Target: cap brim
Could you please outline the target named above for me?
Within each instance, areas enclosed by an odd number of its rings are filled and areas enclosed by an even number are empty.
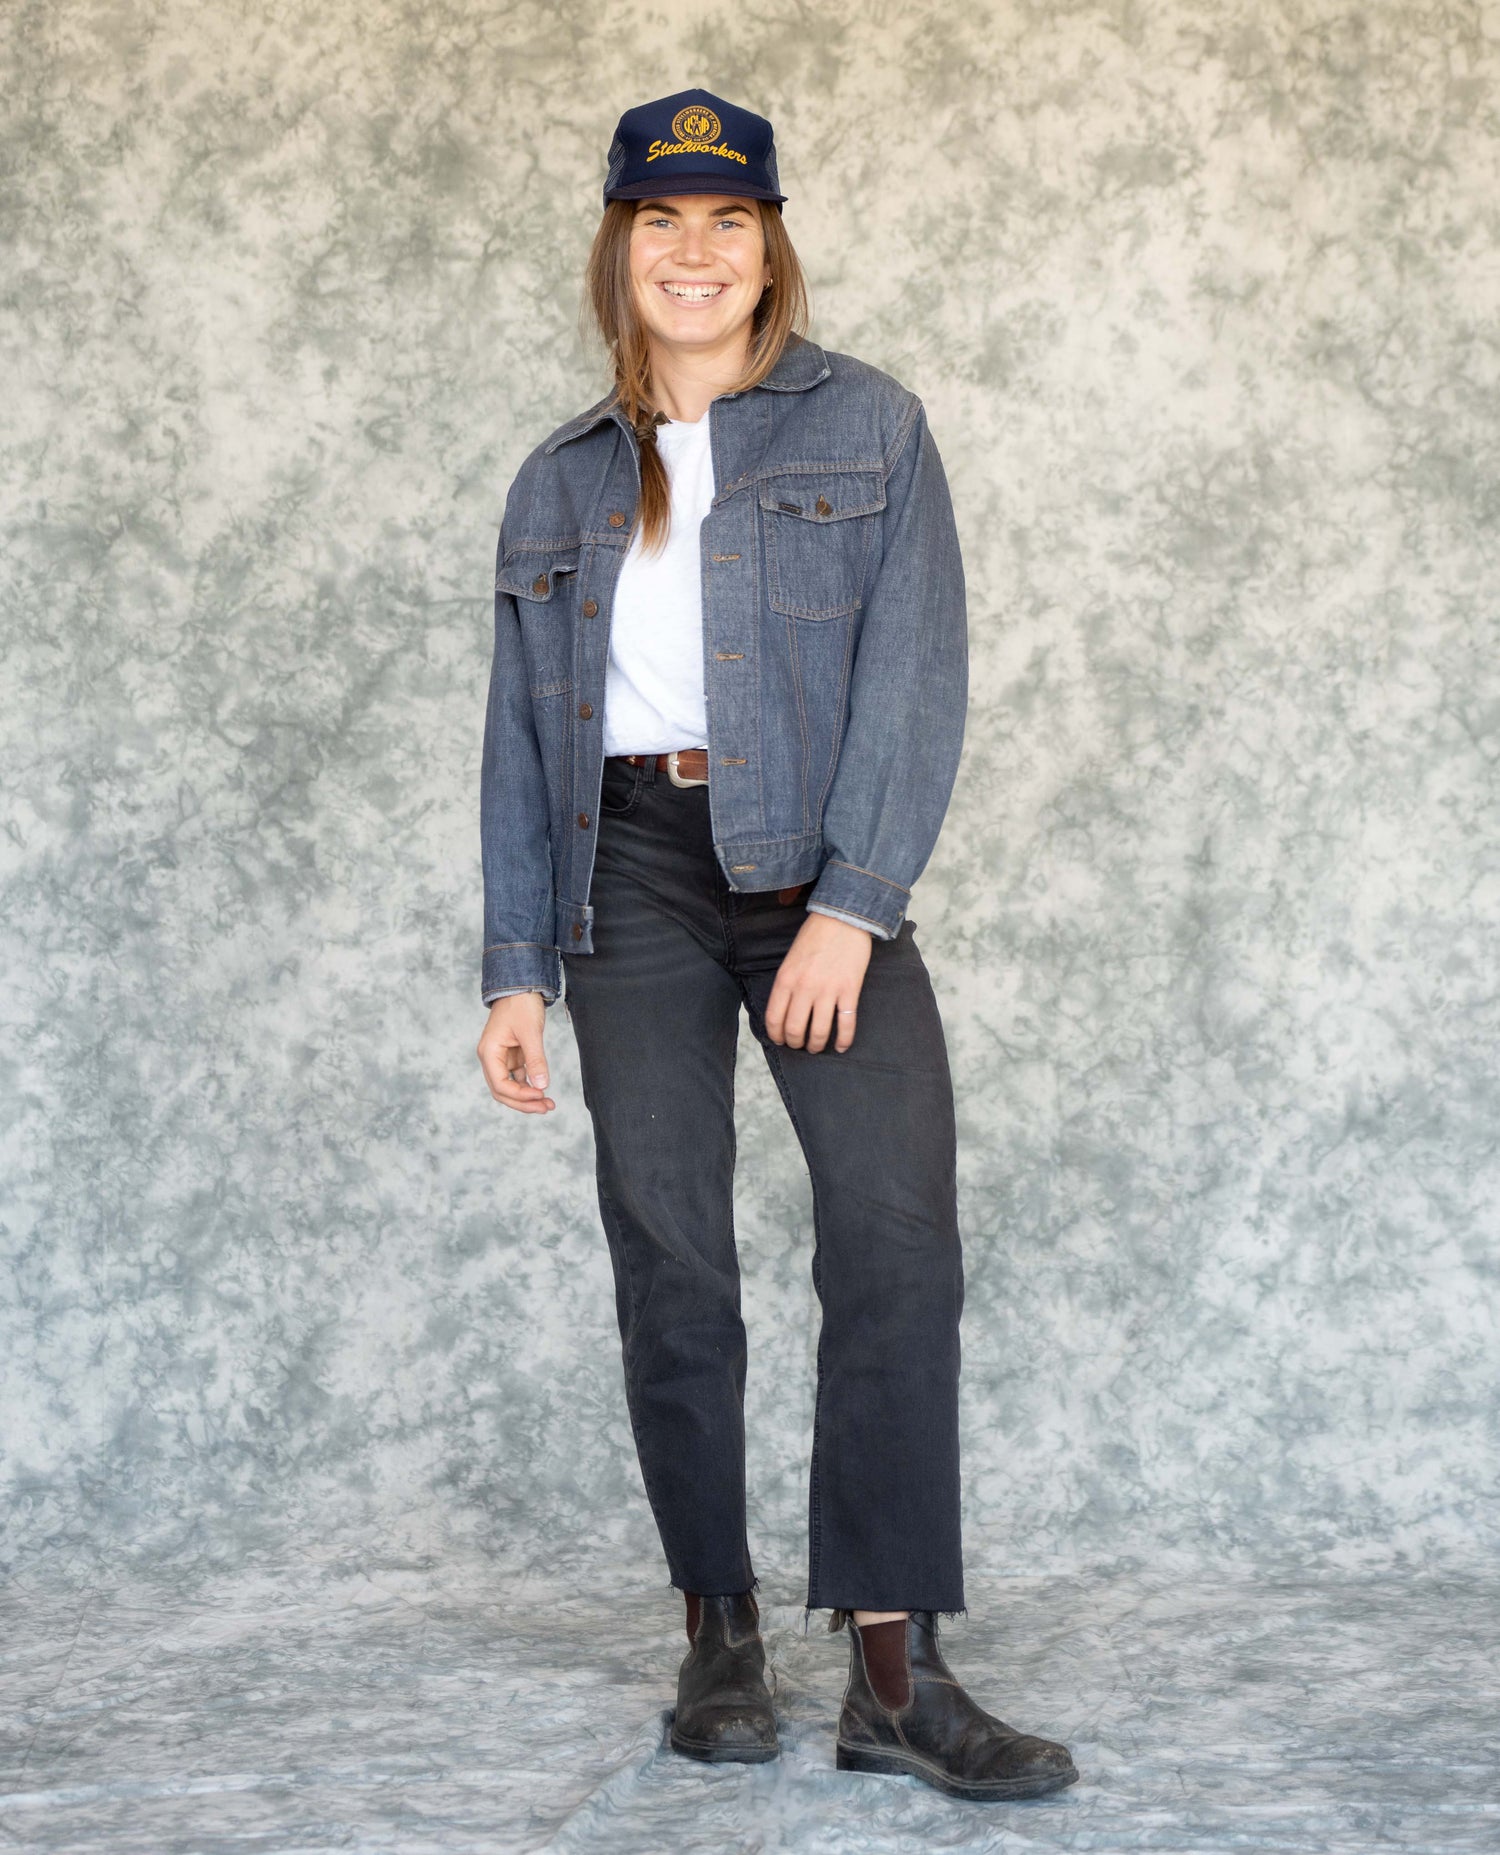
[[[625,184],[609,190],[604,197],[608,199],[635,199],[668,198],[674,195],[706,193],[721,194],[727,197],[749,197],[781,204],[787,199],[787,195],[735,181],[732,177],[719,178],[697,174],[675,176],[664,172],[659,178]]]

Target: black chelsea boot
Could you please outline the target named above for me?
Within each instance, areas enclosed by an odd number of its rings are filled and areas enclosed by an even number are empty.
[[[778,1757],[779,1749],[773,1704],[765,1679],[766,1658],[758,1626],[758,1607],[752,1592],[734,1595],[702,1596],[686,1593],[688,1637],[692,1645],[679,1670],[677,1707],[670,1734],[670,1747],[688,1756],[711,1762],[764,1762]]]
[[[954,1676],[939,1648],[935,1613],[916,1609],[906,1618],[858,1626],[849,1611],[835,1610],[829,1628],[834,1631],[847,1622],[851,1639],[851,1669],[838,1726],[835,1757],[837,1769],[891,1775],[912,1775],[953,1796],[977,1800],[1017,1799],[1041,1795],[1073,1783],[1080,1775],[1065,1745],[1018,1731],[978,1706]]]

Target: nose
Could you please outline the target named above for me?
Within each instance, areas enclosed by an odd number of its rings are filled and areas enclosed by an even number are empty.
[[[682,258],[697,261],[701,259],[704,247],[704,234],[701,228],[694,226],[683,226],[679,238],[678,253]]]

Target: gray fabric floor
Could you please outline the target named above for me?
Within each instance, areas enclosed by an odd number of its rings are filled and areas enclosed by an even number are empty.
[[[663,1749],[683,1640],[675,1594],[631,1588],[613,1612],[597,1598],[465,1558],[421,1564],[333,1564],[275,1562],[230,1575],[160,1570],[89,1581],[18,1576],[0,1602],[0,1849],[145,1855],[206,1851],[605,1851],[1058,1850],[1493,1851],[1500,1847],[1500,1580],[1477,1572],[1117,1572],[1032,1579],[970,1577],[970,1615],[942,1625],[946,1654],[978,1699],[1013,1724],[1067,1741],[1083,1777],[1053,1798],[989,1805],[953,1803],[915,1781],[837,1773],[831,1746],[847,1663],[846,1639],[826,1632],[827,1612],[805,1617],[793,1582],[766,1578],[761,1594],[785,1750],[765,1767],[703,1767]]]

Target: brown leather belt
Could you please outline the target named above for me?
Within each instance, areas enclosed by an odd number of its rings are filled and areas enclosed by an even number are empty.
[[[641,766],[654,761],[658,771],[667,773],[672,784],[681,787],[708,785],[708,752],[705,746],[660,753],[653,755],[641,753],[609,756],[634,766]],[[813,885],[810,881],[777,890],[779,903],[789,904]]]
[[[654,761],[659,771],[666,772],[674,785],[681,786],[707,785],[708,781],[708,751],[706,747],[695,747],[651,755],[640,753],[610,756],[631,765],[640,766]]]

